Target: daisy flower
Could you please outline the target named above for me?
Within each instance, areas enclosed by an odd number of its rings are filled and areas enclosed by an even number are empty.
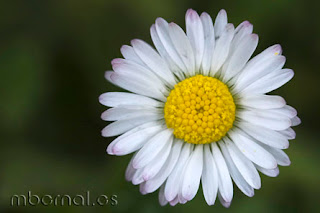
[[[186,32],[175,23],[169,23],[161,18],[156,19],[150,30],[154,48],[142,40],[132,40],[131,46],[125,45],[121,47],[122,58],[112,60],[113,71],[107,71],[104,78],[129,92],[106,92],[99,97],[100,103],[111,108],[103,112],[101,118],[106,121],[115,121],[102,129],[102,136],[107,137],[119,136],[107,147],[107,154],[120,156],[134,153],[124,176],[135,185],[140,185],[141,194],[151,193],[159,189],[159,201],[161,205],[169,204],[174,206],[178,203],[184,204],[194,198],[201,184],[205,200],[208,205],[213,205],[217,197],[223,206],[229,207],[233,197],[233,182],[246,195],[250,197],[254,195],[254,190],[261,187],[260,173],[273,177],[279,174],[278,165],[285,166],[290,165],[290,160],[283,150],[289,147],[288,140],[295,139],[295,132],[291,127],[300,123],[296,110],[287,104],[282,97],[267,94],[288,82],[295,75],[291,69],[284,69],[285,59],[280,45],[273,45],[251,59],[251,57],[258,44],[258,36],[253,33],[253,26],[246,20],[236,27],[227,21],[227,15],[225,9],[219,12],[214,22],[206,12],[200,15],[190,8],[186,14]]]

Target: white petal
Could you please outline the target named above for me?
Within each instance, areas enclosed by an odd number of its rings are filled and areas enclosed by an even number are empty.
[[[174,199],[178,194],[182,180],[182,178],[181,174],[188,159],[190,155],[192,145],[188,143],[185,143],[181,151],[181,153],[178,161],[175,167],[169,176],[166,182],[165,191],[165,196],[168,201],[170,201]],[[185,142],[180,142],[183,143]]]
[[[252,197],[254,194],[254,189],[248,184],[239,171],[236,167],[234,163],[231,158],[230,154],[225,144],[221,141],[219,143],[220,146],[226,162],[231,176],[233,180],[240,190],[246,195],[250,197]]]
[[[136,170],[137,169],[134,169],[132,165],[133,159],[135,155],[131,158],[131,159],[127,167],[125,174],[125,179],[128,181],[132,181],[133,175],[135,174]]]
[[[231,42],[232,39],[234,34],[234,27],[232,24],[228,24],[225,28],[220,37],[216,42],[215,48],[212,56],[211,71],[210,73],[212,77],[217,71],[218,71],[225,61],[228,55]],[[217,32],[216,30],[215,28],[215,32]]]
[[[195,73],[195,61],[194,54],[192,48],[192,47],[188,38],[184,32],[178,25],[174,23],[170,23],[169,26],[169,32],[170,38],[171,38],[177,52],[187,68],[186,72],[187,76],[193,76]]]
[[[120,50],[122,54],[125,59],[130,60],[139,64],[143,66],[147,66],[145,64],[139,57],[135,52],[133,48],[133,47],[127,45],[123,45]]]
[[[154,44],[162,58],[165,60],[169,68],[174,74],[178,76],[180,80],[183,80],[184,78],[182,71],[174,61],[171,57],[166,50],[159,37],[156,28],[155,24],[153,24],[150,29],[150,33]]]
[[[222,196],[220,191],[218,191],[218,197],[220,202],[225,208],[229,208],[231,204],[231,201],[229,202],[226,201]]]
[[[145,189],[145,183],[147,182],[142,182],[139,186],[139,190],[142,195],[148,194],[147,193]]]
[[[170,174],[175,166],[179,157],[181,151],[182,143],[184,142],[179,141],[175,141],[171,152],[166,162],[157,175],[153,178],[152,179],[145,182],[145,189],[147,193],[149,193],[153,192],[159,188],[164,182]]]
[[[204,51],[204,32],[202,23],[200,18],[197,12],[191,9],[189,9],[186,14],[186,31],[192,47],[195,59],[195,69],[199,71],[201,64],[202,60]]]
[[[275,177],[279,175],[279,168],[277,167],[274,169],[266,169],[257,165],[255,165],[258,170],[262,173],[270,177]]]
[[[163,113],[160,109],[143,107],[136,108],[134,107],[118,107],[114,108],[111,108],[103,112],[101,116],[101,119],[107,121],[124,120],[141,117],[153,117],[155,121],[156,120],[159,120],[163,118]]]
[[[168,203],[172,206],[174,206],[179,203],[179,200],[177,196],[176,198],[175,198]]]
[[[99,96],[99,102],[102,104],[106,106],[113,107],[118,107],[130,105],[131,106],[137,106],[158,107],[162,107],[164,103],[154,100],[154,99],[139,95],[125,92],[109,92],[103,94]]]
[[[258,36],[255,34],[251,34],[244,36],[238,46],[234,47],[236,49],[230,49],[231,52],[227,61],[224,65],[222,70],[223,78],[226,81],[230,80],[233,77],[243,68],[253,53],[257,46],[258,42]]]
[[[263,147],[269,152],[273,155],[277,162],[277,164],[281,165],[282,166],[288,166],[292,163],[291,162],[288,156],[283,150],[274,148],[272,147],[267,146],[262,144]]]
[[[177,66],[182,70],[186,70],[186,68],[179,55],[175,49],[172,41],[169,34],[168,29],[168,24],[165,20],[161,18],[157,18],[156,21],[155,26],[157,34],[164,48],[168,54],[172,59],[176,65]]]
[[[168,144],[162,148],[162,149],[150,163],[144,167],[142,176],[145,181],[152,179],[155,175],[157,175],[160,170],[166,161],[171,151],[172,145],[172,140],[170,140],[170,144]]]
[[[102,136],[105,137],[110,137],[114,136],[119,135],[128,131],[139,125],[150,122],[150,121],[154,121],[154,118],[150,117],[137,117],[139,118],[134,118],[126,120],[122,120],[116,121],[112,123],[105,127],[102,131]]]
[[[144,182],[142,175],[142,173],[143,169],[137,169],[134,174],[132,178],[132,184],[136,185],[140,184]]]
[[[274,157],[267,151],[255,142],[253,141],[238,129],[229,133],[230,136],[233,141],[237,146],[242,153],[250,160],[256,164],[260,166],[268,169],[272,169],[276,167],[277,163]]]
[[[240,104],[244,106],[249,107],[260,109],[268,109],[279,108],[283,107],[286,103],[284,99],[280,96],[272,95],[267,95],[261,94],[263,95],[257,95],[249,96],[245,97],[245,96],[239,99],[239,104]]]
[[[203,55],[202,64],[201,68],[202,68],[203,75],[207,76],[209,74],[210,70],[212,57],[215,45],[215,39],[213,23],[211,17],[205,12],[201,14],[200,18],[202,22],[204,33],[204,51]]]
[[[210,145],[204,145],[204,157],[203,162],[204,162],[203,166],[203,170],[201,178],[203,193],[206,201],[208,205],[214,205],[216,199],[218,188],[219,181],[218,177],[218,173],[212,154],[210,149]]]
[[[224,30],[228,22],[227,18],[227,14],[225,10],[223,9],[221,10],[220,10],[215,20],[214,26],[215,34],[215,38],[218,39],[220,37]]]
[[[187,200],[192,200],[196,194],[198,190],[200,184],[200,180],[202,172],[203,166],[203,145],[198,144],[200,145],[195,146],[195,148],[190,157],[187,164],[183,176],[184,174],[182,185],[182,196]]]
[[[124,75],[125,76],[129,79],[137,79],[138,77],[138,81],[143,78],[144,82],[142,83],[152,85],[159,90],[164,93],[166,93],[167,92],[166,87],[164,83],[161,79],[148,68],[140,65],[134,62],[119,58],[117,58],[112,60],[112,66],[116,74]]]
[[[248,134],[257,140],[267,145],[277,148],[281,149],[285,149],[289,147],[289,142],[286,137],[282,135],[276,131],[261,127],[245,122],[240,122],[242,123],[238,126]]]
[[[293,71],[289,69],[283,69],[279,70],[276,70],[264,76],[253,83],[244,89],[241,93],[260,94],[267,93],[272,91],[280,87],[286,83],[290,80],[291,80],[294,75]]]
[[[172,143],[173,136],[172,134],[172,130],[168,129],[165,129],[152,137],[138,152],[136,156],[133,161],[133,167],[137,169],[145,166],[153,160],[157,154],[161,151],[164,146],[169,145]]]
[[[136,39],[131,41],[131,43],[136,53],[141,59],[153,72],[154,73],[170,85],[173,86],[177,83],[176,82],[172,73],[169,69],[167,65],[160,56],[150,45],[145,42],[141,40]]]
[[[251,161],[243,155],[233,142],[232,142],[227,138],[225,138],[225,144],[227,147],[230,154],[232,160],[238,170],[241,174],[242,176],[249,185],[258,190],[261,186],[261,180],[259,174]]]
[[[163,184],[160,188],[159,193],[159,197],[158,195],[160,205],[163,206],[167,205],[168,201],[166,199],[164,195],[164,186]]]
[[[124,59],[122,58],[116,58],[111,61],[111,62],[113,69],[116,73],[123,73],[128,74],[126,73],[132,74],[132,73],[140,75],[145,75],[149,80],[153,80],[157,82],[162,82],[147,66],[141,65],[133,61]]]
[[[112,71],[106,71],[104,76],[106,79],[107,80],[111,83],[114,84],[116,84],[112,81],[111,76],[114,72]]]
[[[296,117],[291,118],[292,126],[296,126],[300,124],[301,124],[301,120],[298,116],[294,116]]]
[[[281,46],[279,45],[273,45],[265,50],[261,53],[256,56],[249,61],[240,74],[235,87],[237,89],[234,89],[240,91],[242,90],[246,87],[259,79],[264,76],[276,70],[278,70],[282,68],[286,60],[284,56],[279,55],[279,52],[281,52]]]
[[[181,191],[181,189],[178,195],[178,199],[179,203],[184,204],[188,202],[188,200],[187,200],[182,196]]]
[[[291,128],[290,128],[283,130],[279,131],[277,131],[288,139],[290,140],[295,139],[296,135],[295,131]]]
[[[131,76],[128,79],[128,75],[121,74],[117,73],[113,73],[110,77],[115,84],[120,87],[129,91],[142,95],[154,98],[160,100],[164,102],[166,101],[166,99],[162,92],[156,86],[153,82],[148,81],[147,79],[142,77],[139,75],[133,76],[135,77]]]
[[[271,112],[280,113],[282,115],[286,116],[290,118],[295,118],[293,117],[297,116],[297,111],[292,107],[288,105],[285,105],[284,107],[276,109],[271,110]]]
[[[261,110],[256,109],[252,110],[247,110],[239,111],[237,116],[243,120],[255,125],[275,130],[282,130],[286,129],[291,126],[291,120],[286,116],[279,113],[272,112],[271,110]]]
[[[212,153],[213,157],[217,167],[219,179],[219,186],[218,190],[221,195],[226,202],[231,202],[233,197],[233,188],[232,181],[230,176],[229,171],[224,158],[221,153],[219,148],[216,143],[211,143]]]
[[[108,147],[107,150],[108,154],[118,155],[125,155],[133,152],[141,148],[150,138],[163,129],[162,125],[158,125],[156,126],[146,127],[146,128],[139,131],[137,131],[131,134],[127,134],[123,137],[119,137],[112,142]]]
[[[245,36],[251,34],[253,31],[253,25],[248,21],[244,21],[236,27],[234,37],[231,44],[231,49],[235,49],[240,43]]]
[[[107,149],[107,153],[112,155],[113,153],[112,148],[113,150],[113,146],[121,140],[132,134],[148,128],[158,126],[163,126],[164,124],[163,122],[157,121],[151,121],[153,122],[148,122],[138,126],[130,130],[119,136],[114,140],[110,143]]]

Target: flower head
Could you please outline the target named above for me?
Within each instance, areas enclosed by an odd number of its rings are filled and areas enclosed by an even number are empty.
[[[107,71],[105,77],[109,81],[129,92],[110,92],[100,95],[100,102],[110,108],[101,115],[103,120],[114,121],[101,131],[104,137],[119,136],[107,147],[107,152],[112,155],[123,155],[135,153],[126,171],[126,179],[136,185],[140,184],[140,190],[143,195],[159,190],[159,200],[161,205],[183,203],[194,199],[201,181],[205,199],[208,205],[214,205],[217,196],[224,207],[230,206],[233,196],[233,181],[244,194],[250,197],[254,195],[254,190],[262,187],[259,172],[272,177],[279,175],[278,165],[288,166],[291,162],[283,150],[289,147],[289,140],[296,138],[291,127],[300,123],[296,110],[287,104],[283,98],[279,96],[266,94],[280,87],[290,80],[294,75],[292,70],[283,68],[285,61],[280,45],[273,45],[254,57],[250,59],[258,43],[258,36],[252,33],[254,27],[246,20],[235,28],[227,22],[227,13],[222,9],[217,16],[214,23],[208,13],[202,13],[200,17],[195,11],[190,9],[186,14],[186,34],[176,23],[168,23],[159,17],[151,28],[151,36],[156,49],[141,40],[133,40],[130,46],[125,45],[120,49],[124,59],[114,59],[112,63],[113,71]]]

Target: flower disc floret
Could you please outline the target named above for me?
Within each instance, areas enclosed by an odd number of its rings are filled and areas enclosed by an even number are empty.
[[[179,82],[171,91],[164,106],[164,115],[167,126],[173,129],[175,137],[182,139],[186,142],[196,144],[205,144],[218,141],[232,128],[235,118],[236,107],[232,96],[228,88],[228,86],[216,78],[200,75],[196,75]]]

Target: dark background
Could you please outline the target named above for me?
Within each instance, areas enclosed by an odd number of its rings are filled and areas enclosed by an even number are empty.
[[[211,0],[203,1],[163,0],[159,1],[141,0],[100,0],[82,1],[78,0],[52,1],[20,0],[22,1],[1,1],[0,6],[1,45],[0,60],[1,81],[0,88],[1,143],[0,154],[0,212],[124,212],[128,211],[141,212],[173,212],[177,211],[190,212],[227,212],[319,212],[319,164],[320,154],[318,134],[319,130],[319,52],[320,48],[319,3],[314,1],[280,0],[257,1],[253,0],[237,1]],[[113,58],[120,57],[120,47],[124,44],[129,44],[131,39],[140,38],[150,42],[149,28],[157,17],[162,17],[169,21],[173,21],[184,27],[184,17],[187,8],[193,8],[200,13],[206,11],[214,18],[221,8],[227,9],[229,21],[237,25],[244,20],[249,20],[254,26],[254,32],[259,34],[260,39],[256,54],[269,46],[280,42],[287,60],[286,67],[291,68],[295,71],[295,78],[275,93],[284,97],[288,103],[296,108],[302,121],[301,125],[296,128],[297,136],[287,152],[292,162],[291,167],[280,167],[280,175],[276,178],[270,178],[262,175],[262,187],[253,198],[248,198],[236,188],[233,202],[229,210],[225,209],[217,201],[215,206],[210,207],[205,203],[201,189],[193,202],[175,207],[159,207],[157,193],[144,196],[139,193],[139,188],[124,180],[124,172],[131,156],[120,157],[108,156],[105,150],[111,139],[101,137],[100,131],[107,123],[99,119],[100,115],[106,108],[98,103],[98,96],[107,91],[120,90],[104,80],[104,71],[112,68],[110,62]],[[109,196],[117,194],[118,206],[92,207],[44,207],[40,205],[36,207],[10,207],[10,197],[15,194],[25,194],[29,191],[40,196],[45,194],[56,195],[68,194],[72,196],[90,191],[92,197],[102,194]]]

